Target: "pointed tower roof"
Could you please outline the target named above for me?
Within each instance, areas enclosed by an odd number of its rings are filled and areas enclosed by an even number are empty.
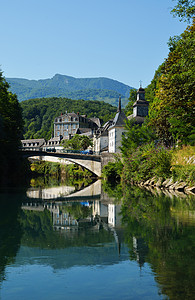
[[[117,112],[121,112],[121,96],[119,96],[118,108]]]
[[[120,127],[124,127],[125,125],[125,120],[127,120],[127,118],[125,114],[121,109],[121,97],[119,97],[119,100],[117,112],[111,126],[110,125],[109,129],[115,127],[115,126]]]

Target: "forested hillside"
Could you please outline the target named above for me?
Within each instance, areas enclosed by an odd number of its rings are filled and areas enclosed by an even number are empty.
[[[6,78],[10,85],[10,91],[17,94],[19,101],[30,99],[45,97],[45,98],[54,97],[64,97],[77,100],[79,99],[104,101],[113,105],[117,106],[119,96],[121,95],[122,99],[122,103],[123,107],[128,103],[129,91],[133,88],[129,86],[115,80],[107,78],[76,78],[64,75],[56,74],[53,78],[49,79],[37,80],[32,80],[17,78]]]
[[[54,98],[50,98],[32,99],[21,102],[21,106],[23,111],[24,127],[24,138],[44,138],[48,139],[52,136],[54,118],[66,112],[73,112],[83,114],[87,114],[88,117],[98,117],[105,122],[114,116],[116,112],[116,107],[113,106],[102,101],[93,101],[77,100],[73,100],[65,98]]]

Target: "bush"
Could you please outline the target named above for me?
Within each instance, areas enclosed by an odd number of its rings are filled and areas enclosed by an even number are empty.
[[[174,181],[183,181],[187,183],[189,185],[193,185],[195,182],[195,166],[191,165],[181,166],[183,165],[172,166],[172,176]]]
[[[161,146],[157,147],[152,143],[150,144],[141,146],[135,151],[131,154],[129,158],[125,159],[124,169],[123,176],[123,180],[129,182],[135,182],[139,183],[140,182],[145,181],[155,176],[157,177],[168,178],[171,174],[171,162],[172,152]]]
[[[108,180],[109,181],[115,181],[120,180],[123,167],[123,165],[120,159],[116,159],[116,161],[114,162],[108,162],[108,164],[103,168],[102,172],[104,179]]]

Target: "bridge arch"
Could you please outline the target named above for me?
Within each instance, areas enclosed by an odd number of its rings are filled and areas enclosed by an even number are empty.
[[[75,164],[77,164],[87,169],[96,175],[96,176],[101,177],[101,156],[99,155],[89,155],[77,153],[66,153],[54,152],[56,153],[38,150],[26,150],[22,149],[21,152],[22,156],[27,158],[34,157],[41,157],[39,158],[46,156],[55,157],[61,159],[65,159]]]

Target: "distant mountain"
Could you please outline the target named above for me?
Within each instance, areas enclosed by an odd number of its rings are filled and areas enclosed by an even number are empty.
[[[122,99],[122,103],[123,107],[127,105],[130,90],[132,87],[111,79],[102,77],[98,78],[76,78],[65,75],[56,74],[52,79],[31,80],[18,78],[6,78],[6,79],[10,85],[10,91],[17,94],[19,101],[44,97],[64,97],[77,100],[81,99],[86,100],[94,100],[103,101],[113,105],[117,106],[119,95]]]

